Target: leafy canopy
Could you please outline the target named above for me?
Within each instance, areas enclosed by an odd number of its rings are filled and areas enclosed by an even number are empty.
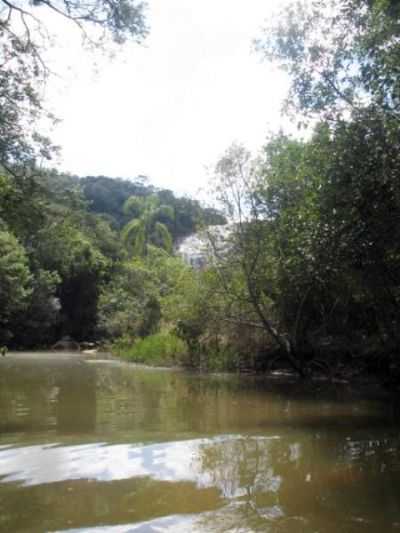
[[[160,220],[173,220],[174,213],[171,207],[166,205],[161,205],[158,197],[154,195],[143,198],[132,196],[125,201],[124,208],[125,215],[134,215],[131,221],[126,224],[122,231],[123,240],[127,243],[131,243],[133,255],[144,256],[148,254],[148,249],[151,244],[162,248],[170,254],[172,251],[172,237],[166,225]]]

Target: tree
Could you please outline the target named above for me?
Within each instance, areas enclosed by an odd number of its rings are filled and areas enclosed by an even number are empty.
[[[40,116],[53,120],[53,116],[45,111],[42,98],[43,85],[50,73],[44,59],[44,50],[49,44],[50,30],[43,20],[42,12],[47,10],[77,26],[82,32],[88,42],[99,46],[106,42],[107,37],[119,44],[130,38],[141,40],[146,34],[144,14],[144,4],[135,0],[89,0],[89,2],[63,0],[56,2],[45,0],[14,2],[7,0],[0,0],[0,47],[2,58],[0,69],[0,163],[5,168],[23,173],[24,169],[33,167],[38,158],[50,158],[55,149],[49,139],[39,133],[37,126]]]
[[[268,140],[257,160],[252,160],[250,155],[243,147],[232,146],[218,164],[216,176],[221,199],[234,223],[230,252],[217,265],[221,284],[231,301],[227,318],[241,324],[264,329],[278,348],[277,355],[286,359],[299,374],[307,373],[317,354],[315,334],[326,335],[328,318],[335,306],[339,309],[338,298],[346,290],[336,291],[344,279],[334,275],[341,264],[334,249],[331,258],[327,252],[331,245],[327,222],[323,215],[321,197],[328,181],[327,152],[331,146],[327,128],[321,127],[316,134],[317,138],[305,143],[280,134]],[[274,358],[276,350],[268,349],[270,357]]]
[[[118,264],[114,273],[108,284],[102,287],[99,300],[99,315],[98,330],[103,338],[115,339],[119,337],[129,339],[129,343],[146,330],[158,327],[160,317],[150,324],[151,320],[155,316],[150,316],[152,308],[157,300],[158,289],[155,284],[151,270],[139,260]]]
[[[174,309],[177,296],[183,284],[191,272],[181,260],[166,253],[162,249],[150,246],[147,255],[143,257],[135,257],[128,261],[122,262],[116,265],[115,271],[109,282],[102,287],[99,304],[99,328],[102,334],[111,338],[123,337],[131,343],[135,337],[142,337],[155,333],[159,328],[162,319],[166,325],[175,319]]]
[[[60,300],[56,295],[61,279],[57,272],[51,272],[40,268],[32,272],[31,280],[29,285],[30,295],[24,307],[18,313],[14,315],[9,323],[9,327],[13,334],[11,341],[12,345],[18,348],[23,347],[39,347],[48,346],[52,344],[57,340],[56,331],[60,316],[61,304]]]
[[[155,192],[153,187],[137,177],[129,180],[124,180],[120,178],[113,178],[102,176],[93,177],[88,175],[88,177],[80,178],[79,182],[85,198],[88,203],[88,208],[91,212],[104,214],[108,216],[116,228],[122,227],[128,220],[123,211],[123,206],[126,200],[131,196],[148,196]]]
[[[12,333],[9,328],[9,322],[16,313],[22,311],[28,304],[31,291],[30,285],[31,275],[26,254],[22,246],[12,234],[3,228],[0,228],[0,248],[1,252],[0,257],[0,343],[5,345],[12,337]]]
[[[42,228],[39,233],[35,251],[35,260],[48,271],[58,273],[60,280],[56,294],[61,303],[60,335],[65,334],[71,335],[78,340],[84,340],[94,335],[97,318],[97,306],[101,283],[110,262],[102,253],[90,237],[69,219],[54,218],[47,227]]]
[[[368,108],[354,119],[336,126],[329,138],[315,137],[315,144],[320,146],[320,166],[324,168],[326,179],[320,191],[321,232],[319,242],[314,243],[320,254],[330,255],[329,272],[325,269],[327,278],[335,281],[337,295],[342,294],[344,298],[336,308],[336,318],[343,329],[361,333],[365,336],[379,336],[382,351],[399,344],[398,330],[400,271],[399,225],[400,215],[400,197],[399,182],[400,166],[399,153],[400,137],[391,120]]]
[[[399,183],[400,169],[398,157],[399,143],[400,95],[399,89],[400,49],[399,3],[388,0],[323,0],[317,3],[292,5],[278,24],[274,23],[259,43],[260,51],[289,71],[291,88],[288,100],[289,108],[300,114],[299,121],[316,115],[322,122],[314,129],[314,138],[307,148],[309,159],[306,175],[320,177],[314,211],[317,217],[312,238],[311,256],[314,260],[313,270],[321,288],[318,295],[320,312],[316,314],[317,302],[307,314],[321,323],[320,332],[335,334],[343,331],[351,351],[355,338],[368,339],[370,350],[376,349],[381,359],[397,350],[400,342],[398,334],[399,296]]]
[[[346,117],[351,112],[355,112],[370,104],[380,111],[398,119],[400,111],[400,94],[398,82],[398,72],[400,65],[400,28],[398,23],[400,11],[398,3],[388,0],[322,0],[308,3],[302,2],[294,3],[282,10],[278,19],[265,29],[263,37],[257,41],[257,47],[264,56],[276,62],[290,74],[291,88],[286,108],[302,112],[302,118],[311,114],[323,115],[328,121]]]
[[[228,217],[235,223],[230,250],[217,267],[220,275],[221,284],[233,304],[233,308],[242,308],[241,315],[248,315],[243,322],[251,323],[256,327],[262,327],[274,341],[296,371],[303,372],[302,366],[297,359],[296,348],[288,331],[279,319],[279,257],[275,252],[273,245],[274,231],[270,220],[264,216],[259,208],[257,163],[251,159],[251,155],[242,145],[232,145],[217,164],[215,174],[216,190]],[[232,318],[240,323],[242,319],[240,315]],[[248,313],[242,313],[245,308]]]
[[[132,196],[127,199],[124,205],[124,210],[125,214],[133,216],[132,220],[126,224],[122,231],[122,235],[123,239],[126,243],[131,244],[133,254],[141,257],[148,254],[148,247],[152,244],[172,253],[172,237],[166,225],[159,220],[163,218],[173,219],[173,211],[170,206],[162,205],[156,195],[143,198]]]

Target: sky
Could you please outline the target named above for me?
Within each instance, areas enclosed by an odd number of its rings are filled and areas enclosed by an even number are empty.
[[[252,41],[260,35],[262,27],[283,4],[283,0],[196,0],[149,0],[148,19],[150,33],[143,45],[127,43],[112,60],[82,50],[79,38],[60,22],[57,33],[64,36],[54,44],[49,56],[56,74],[48,85],[46,96],[50,106],[61,121],[52,133],[52,137],[62,150],[62,155],[57,164],[58,169],[80,175],[102,175],[127,178],[145,174],[155,186],[169,188],[179,193],[194,196],[205,190],[216,162],[232,142],[240,142],[256,153],[260,148],[268,133],[289,126],[281,116],[281,104],[287,92],[288,82],[285,74],[263,60],[254,50]]]

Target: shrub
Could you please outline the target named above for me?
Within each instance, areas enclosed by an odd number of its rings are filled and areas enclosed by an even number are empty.
[[[168,365],[180,363],[186,358],[188,349],[186,343],[175,335],[171,333],[164,332],[151,335],[144,338],[133,341],[128,338],[122,338],[115,342],[112,348],[113,353],[126,359],[133,362],[149,364],[150,365]]]

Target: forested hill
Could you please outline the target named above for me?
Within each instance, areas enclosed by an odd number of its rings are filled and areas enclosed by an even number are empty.
[[[214,225],[225,224],[226,220],[219,212],[212,208],[205,208],[196,200],[186,197],[178,197],[170,190],[157,188],[149,183],[147,179],[141,176],[131,179],[112,178],[103,176],[90,176],[78,179],[78,181],[87,202],[89,211],[96,213],[109,215],[110,219],[114,226],[120,228],[129,221],[130,217],[124,212],[123,207],[127,199],[132,196],[143,197],[153,196],[157,197],[162,205],[170,206],[174,212],[171,220],[165,218],[165,222],[174,239],[187,235],[196,231],[197,224]]]
[[[124,212],[124,206],[129,197],[134,197],[144,199],[150,197],[157,198],[160,205],[169,206],[173,211],[173,217],[163,217],[163,221],[167,226],[174,240],[195,232],[200,224],[202,226],[226,224],[226,218],[214,208],[202,206],[200,202],[187,196],[178,196],[171,190],[159,188],[150,183],[146,177],[140,176],[128,179],[100,176],[91,176],[81,177],[57,173],[52,171],[43,174],[37,178],[38,182],[61,203],[66,200],[66,196],[73,194],[86,204],[85,209],[90,212],[101,215],[108,220],[112,227],[117,230],[121,229],[132,217],[129,213]]]

